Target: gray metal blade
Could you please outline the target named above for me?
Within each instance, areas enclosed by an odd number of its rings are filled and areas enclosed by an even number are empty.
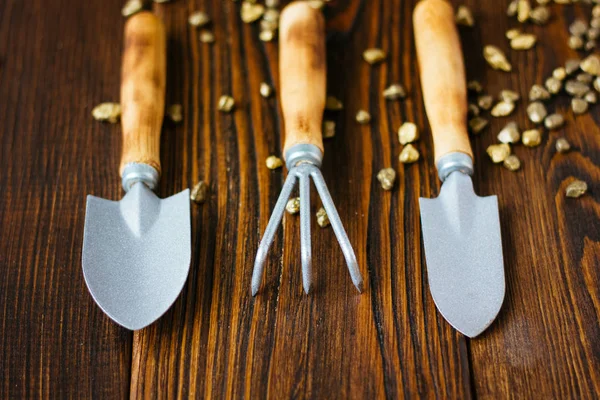
[[[503,302],[505,291],[505,281],[497,196],[478,197],[474,192],[470,176],[457,171],[450,174],[443,183],[439,196],[435,199],[420,198],[420,210],[429,284],[433,299],[438,309],[447,321],[457,330],[469,337],[475,337],[485,330],[495,319]]]
[[[136,183],[121,201],[111,201],[88,195],[87,204],[82,259],[84,277],[91,295],[104,312],[117,323],[131,330],[140,329],[152,323],[168,310],[178,296],[184,285],[190,268],[191,252],[191,238],[189,189],[165,199],[160,199],[142,183]]]

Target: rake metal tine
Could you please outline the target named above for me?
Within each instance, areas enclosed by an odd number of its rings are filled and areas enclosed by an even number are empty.
[[[257,255],[255,260],[251,284],[251,290],[252,296],[255,296],[260,287],[265,264],[270,246],[274,240],[275,235],[283,217],[285,211],[285,207],[297,180],[296,172],[293,168],[289,172],[281,191],[280,195],[274,208],[263,237],[258,248]]]
[[[359,292],[363,292],[363,280],[359,269],[357,260],[351,244],[342,223],[321,172],[318,168],[314,168],[311,172],[315,186],[320,196],[323,205],[330,221],[332,227],[340,245],[342,251],[346,260],[348,269],[352,280]]]
[[[300,192],[300,220],[301,250],[302,272],[304,291],[308,294],[311,288],[312,282],[312,265],[311,232],[310,194],[310,178],[309,173],[304,171],[300,175],[300,180],[299,184]]]

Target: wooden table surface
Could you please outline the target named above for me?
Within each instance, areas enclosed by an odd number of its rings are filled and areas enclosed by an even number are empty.
[[[420,91],[411,20],[415,1],[377,0],[341,2],[330,14],[332,27],[346,30],[355,6],[360,6],[352,34],[333,36],[328,43],[329,92],[343,100],[346,109],[330,117],[337,121],[337,136],[327,141],[323,172],[346,227],[367,283],[365,294],[359,295],[350,280],[332,229],[313,229],[315,289],[308,297],[302,292],[299,247],[299,219],[287,216],[270,253],[263,287],[255,299],[248,294],[255,252],[287,172],[264,167],[266,156],[280,153],[282,125],[277,99],[258,96],[262,80],[278,86],[277,44],[258,40],[258,26],[241,23],[238,3],[222,0],[178,0],[153,8],[166,22],[169,37],[167,103],[183,103],[184,121],[178,125],[165,123],[162,139],[163,178],[157,194],[163,197],[192,186],[200,179],[210,182],[210,198],[204,205],[192,205],[193,255],[188,282],[174,306],[154,325],[133,333],[114,324],[92,301],[80,270],[86,194],[117,200],[122,196],[118,171],[121,141],[119,126],[93,121],[91,108],[102,101],[118,101],[123,22],[120,0],[90,1],[0,0],[0,224],[0,398],[123,398],[129,396],[219,398],[393,398],[417,395],[428,398],[598,398],[600,389],[600,106],[593,106],[587,115],[574,117],[563,95],[549,107],[566,114],[566,128],[545,134],[542,144],[537,148],[514,147],[523,164],[516,174],[491,163],[484,151],[505,123],[514,118],[522,128],[529,127],[523,101],[511,118],[493,118],[487,130],[472,140],[476,157],[475,190],[482,195],[499,195],[507,288],[505,302],[496,322],[481,336],[470,341],[452,329],[437,312],[429,292],[420,229],[418,196],[436,197],[440,186],[433,163],[432,145]],[[478,21],[475,28],[460,28],[469,79],[479,79],[491,95],[509,87],[524,94],[577,52],[567,48],[568,26],[576,17],[589,17],[590,7],[551,5],[552,21],[544,27],[525,27],[540,36],[533,51],[511,52],[503,33],[518,23],[505,16],[507,1],[468,1]],[[400,149],[396,132],[403,121],[414,121],[423,132],[416,145],[423,158],[414,165],[402,165],[397,160]],[[196,32],[187,25],[188,14],[202,8],[212,17],[217,41],[212,45],[200,43]],[[514,66],[512,73],[492,71],[481,57],[483,44],[495,44],[506,51]],[[392,82],[403,82],[410,94],[404,102],[385,102],[380,92]],[[388,62],[373,68],[360,59],[363,49],[379,46],[388,52]],[[382,168],[393,166],[399,174],[392,192],[382,191],[374,175]],[[589,193],[578,200],[565,198],[564,189],[575,177],[589,182]],[[231,94],[239,104],[232,115],[216,111],[220,95]],[[554,145],[559,136],[566,136],[575,150],[557,155]],[[353,117],[361,107],[372,112],[372,123],[358,126]]]

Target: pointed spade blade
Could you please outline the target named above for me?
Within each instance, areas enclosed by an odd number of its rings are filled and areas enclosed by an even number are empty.
[[[429,284],[433,299],[438,309],[447,321],[457,330],[469,337],[475,337],[485,330],[493,321],[497,315],[504,299],[505,289],[504,269],[497,197],[479,197],[474,193],[471,177],[458,171],[450,174],[442,185],[439,197],[432,199],[420,198],[421,219]]]
[[[92,297],[105,313],[117,323],[131,330],[140,329],[152,323],[168,310],[178,296],[187,278],[191,256],[191,236],[189,198],[189,189],[165,199],[160,199],[142,183],[136,183],[121,201],[111,201],[88,195],[82,255],[82,263],[85,280]]]

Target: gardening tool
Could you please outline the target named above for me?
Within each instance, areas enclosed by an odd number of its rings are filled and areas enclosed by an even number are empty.
[[[131,330],[140,329],[152,323],[168,310],[178,296],[187,278],[191,255],[191,233],[188,189],[176,195],[161,200],[152,191],[158,184],[160,172],[159,143],[164,110],[166,58],[165,30],[161,21],[150,12],[142,12],[130,18],[125,26],[125,48],[123,57],[121,91],[123,146],[120,173],[125,194],[121,201],[111,201],[88,195],[82,255],[83,274],[90,293],[102,310],[117,323]]]
[[[496,317],[502,304],[505,292],[505,281],[497,196],[479,197],[474,193],[471,177],[473,173],[473,156],[467,132],[467,101],[464,65],[452,7],[445,0],[424,0],[417,5],[414,12],[414,29],[423,95],[433,137],[436,165],[439,177],[443,183],[437,199],[420,199],[421,218],[429,284],[433,299],[438,309],[447,321],[457,330],[470,337],[475,337],[486,329]]]
[[[310,292],[312,281],[312,260],[310,226],[310,178],[312,177],[347,263],[351,278],[358,290],[362,291],[363,283],[354,252],[336,209],[320,170],[324,152],[322,140],[322,118],[325,105],[326,86],[325,23],[321,12],[313,8],[306,2],[294,2],[284,8],[280,20],[280,97],[285,125],[285,133],[284,156],[289,172],[259,247],[254,266],[251,287],[252,295],[256,294],[260,286],[268,251],[285,211],[285,206],[297,181],[299,181],[300,199],[301,258],[302,262],[303,287],[306,293]]]

